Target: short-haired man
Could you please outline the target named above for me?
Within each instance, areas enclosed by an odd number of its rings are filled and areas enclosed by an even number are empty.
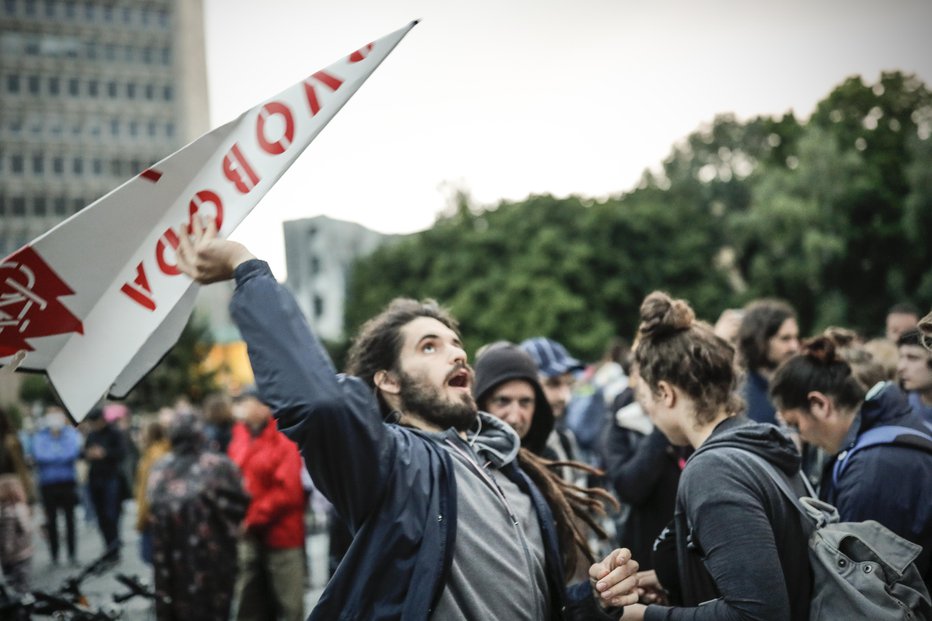
[[[279,618],[288,621],[303,621],[305,617],[303,596],[305,569],[304,545],[305,541],[304,519],[305,495],[301,480],[301,458],[295,445],[278,430],[270,409],[261,399],[255,387],[250,387],[234,399],[233,407],[239,422],[234,424],[227,453],[242,473],[245,487],[251,498],[243,523],[244,534],[238,545],[239,571],[236,584],[237,621],[260,621],[271,618]]]
[[[552,410],[555,421],[554,429],[547,441],[547,446],[553,458],[562,461],[580,459],[580,451],[575,436],[566,425],[565,415],[572,396],[572,392],[575,381],[574,374],[586,368],[579,360],[570,355],[567,349],[560,343],[552,339],[540,336],[527,339],[520,344],[521,348],[528,353],[537,365],[540,383],[547,400]],[[572,480],[573,474],[564,468],[563,477],[568,480]]]
[[[900,303],[891,307],[888,311],[886,318],[886,338],[895,343],[903,333],[916,329],[919,319],[919,309],[911,303]]]
[[[746,412],[749,418],[758,422],[777,424],[776,412],[768,393],[770,380],[777,367],[799,351],[799,331],[795,312],[789,304],[780,300],[770,299],[760,299],[752,302],[745,308],[737,336],[739,358],[746,371],[743,393],[747,406]]]
[[[316,486],[332,502],[355,536],[310,618],[491,619],[527,619],[604,618],[603,603],[619,607],[636,601],[636,566],[627,550],[616,550],[590,568],[590,581],[565,588],[563,569],[576,561],[565,507],[531,479],[550,473],[529,471],[516,458],[520,441],[509,426],[477,410],[471,391],[473,377],[454,320],[434,304],[399,299],[362,327],[349,354],[349,375],[337,375],[318,340],[310,332],[292,296],[275,281],[268,267],[235,242],[217,239],[211,223],[205,233],[195,220],[191,241],[182,229],[177,263],[184,272],[203,283],[235,277],[237,285],[231,304],[232,315],[244,337],[262,397],[271,406],[283,432],[299,445]]]
[[[914,411],[922,416],[928,425],[932,425],[932,351],[927,350],[922,344],[922,333],[917,329],[912,329],[901,334],[896,342],[898,350],[897,378],[903,389],[907,392],[909,404]]]

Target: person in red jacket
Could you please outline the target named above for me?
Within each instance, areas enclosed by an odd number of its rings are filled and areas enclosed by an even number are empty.
[[[229,456],[242,472],[246,489],[252,498],[243,523],[243,535],[239,544],[239,573],[235,594],[238,621],[277,619],[304,621],[303,594],[305,570],[304,551],[304,518],[305,498],[300,475],[302,464],[296,445],[279,431],[268,407],[260,398],[255,388],[249,388],[237,398],[235,404],[241,421],[234,425],[232,439],[228,447]]]

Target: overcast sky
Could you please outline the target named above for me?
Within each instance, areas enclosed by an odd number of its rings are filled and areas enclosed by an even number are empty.
[[[804,119],[831,89],[852,73],[874,82],[882,70],[896,69],[915,73],[932,86],[932,0],[796,0],[777,2],[658,0],[457,0],[205,0],[205,12],[211,120],[213,128],[363,45],[416,19],[421,20],[242,224],[234,236],[270,262],[279,279],[285,276],[281,221],[323,214],[356,222],[385,233],[410,232],[429,227],[455,188],[463,188],[483,205],[543,192],[600,197],[632,189],[645,168],[656,168],[674,144],[719,113],[733,112],[740,118],[793,111]]]

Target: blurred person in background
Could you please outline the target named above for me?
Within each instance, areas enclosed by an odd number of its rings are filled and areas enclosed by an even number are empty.
[[[919,319],[920,313],[918,308],[910,303],[898,303],[890,308],[886,316],[885,327],[885,335],[888,340],[895,343],[904,332],[916,329]]]
[[[932,352],[924,347],[922,343],[922,334],[917,328],[902,333],[896,342],[898,350],[897,377],[901,386],[907,393],[910,407],[925,420],[932,427]]]
[[[226,455],[207,450],[200,422],[193,413],[178,413],[169,428],[170,451],[151,467],[147,495],[149,507],[147,525],[152,535],[155,590],[166,598],[156,601],[156,615],[160,621],[229,621],[237,572],[236,544],[239,526],[250,500],[243,487],[241,474]]]
[[[139,461],[136,473],[134,489],[134,495],[137,505],[137,514],[136,529],[140,534],[139,543],[141,559],[148,564],[153,564],[152,549],[152,535],[149,522],[148,483],[152,467],[170,451],[171,447],[167,431],[173,421],[174,413],[170,408],[162,408],[157,419],[149,422],[144,429],[142,441],[142,455]]]
[[[217,393],[208,396],[204,401],[202,408],[204,420],[204,433],[207,440],[209,450],[217,452],[226,453],[232,437],[232,432],[234,421],[232,401],[228,395]]]
[[[121,468],[126,454],[126,444],[123,434],[106,420],[102,408],[95,408],[87,416],[89,432],[85,441],[83,454],[88,463],[88,490],[106,551],[119,559],[120,538],[119,529],[126,484]]]
[[[59,541],[58,520],[59,512],[64,517],[68,557],[72,565],[77,564],[76,549],[75,509],[78,499],[76,462],[80,456],[82,439],[79,432],[70,424],[61,408],[52,406],[47,409],[44,419],[44,426],[35,434],[32,444],[32,458],[37,471],[40,496],[45,516],[45,523],[52,564],[59,563]]]

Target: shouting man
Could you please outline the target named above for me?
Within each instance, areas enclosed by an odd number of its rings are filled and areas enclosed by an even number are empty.
[[[363,326],[349,354],[349,375],[337,375],[317,338],[311,333],[292,296],[274,280],[269,267],[236,242],[218,239],[211,223],[206,231],[195,221],[191,239],[182,230],[177,262],[183,271],[202,284],[235,277],[236,285],[230,312],[245,339],[261,397],[271,408],[282,431],[298,444],[318,489],[328,497],[355,537],[310,617],[318,619],[579,619],[618,618],[621,606],[636,602],[636,564],[626,549],[615,550],[590,568],[590,580],[566,588],[563,568],[575,566],[578,543],[570,502],[552,482],[553,473],[521,458],[519,438],[508,425],[477,410],[472,394],[473,376],[454,320],[434,303],[400,299]]]

